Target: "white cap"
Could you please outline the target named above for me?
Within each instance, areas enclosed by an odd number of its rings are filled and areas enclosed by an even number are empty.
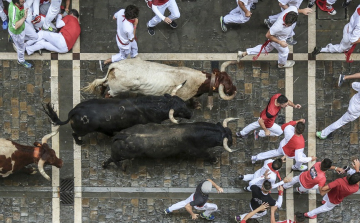
[[[211,192],[212,187],[212,183],[210,181],[206,181],[202,184],[201,191],[206,194],[207,194]]]

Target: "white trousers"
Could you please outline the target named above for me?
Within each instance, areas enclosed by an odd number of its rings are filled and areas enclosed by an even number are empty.
[[[250,19],[250,17],[246,17],[245,14],[245,13],[238,5],[236,8],[231,11],[230,12],[229,14],[224,17],[224,20],[225,24],[231,23],[235,23],[240,24],[248,22]]]
[[[325,47],[321,49],[321,52],[338,53],[342,53],[350,49],[352,45],[351,44],[347,30],[348,30],[348,25],[347,23],[344,27],[343,32],[343,37],[340,43],[335,45],[331,44],[331,43],[329,44]]]
[[[27,22],[31,24],[32,19],[33,15],[35,15],[33,16],[39,15],[40,1],[41,0],[26,0],[24,5],[26,9],[27,7],[28,9],[28,15],[26,19]]]
[[[360,116],[356,116],[351,114],[347,111],[342,117],[335,122],[330,125],[323,130],[321,132],[321,137],[326,137],[332,132],[348,123],[357,119]]]
[[[32,45],[38,38],[38,32],[37,34],[32,23],[30,22],[29,24],[26,20],[25,22],[25,41],[27,41],[27,45]]]
[[[180,18],[180,14],[179,9],[175,0],[169,0],[168,2],[163,5],[157,7],[160,13],[164,15],[165,10],[167,9],[169,10],[171,14],[168,17],[169,19],[174,20]],[[162,21],[161,18],[156,15],[148,22],[148,26],[150,27],[154,27],[159,23]]]
[[[124,49],[122,48],[122,44],[119,42],[117,38],[116,39],[119,49],[119,53],[111,57],[112,61],[113,62],[117,62],[126,59],[129,54],[130,54],[130,57],[133,58],[137,56],[138,54],[138,48],[136,40],[133,40],[135,41],[129,43],[130,47],[130,49]]]
[[[51,4],[47,13],[43,27],[46,29],[48,29],[50,25],[50,24],[58,14],[60,11],[61,4],[61,0],[52,0],[50,4]]]
[[[276,149],[265,152],[260,153],[256,155],[256,159],[259,160],[264,160],[275,157],[286,155],[284,152],[282,147],[280,146]],[[295,159],[296,162],[294,166],[295,168],[299,169],[302,164],[303,164],[302,162],[298,162],[295,158],[296,157],[290,157],[286,156],[291,159]],[[305,154],[303,154],[303,157],[305,157]]]
[[[7,20],[7,16],[4,11],[4,7],[3,2],[4,1],[0,0],[0,16],[2,21],[6,21]]]
[[[254,214],[251,218],[252,218],[254,219],[259,218],[266,215],[267,214],[267,210],[263,211],[264,212]],[[246,217],[245,216],[249,213],[247,213],[240,215],[241,220],[242,219]],[[250,208],[253,212],[251,205],[250,204]]]
[[[325,212],[327,212],[331,210],[339,204],[334,204],[329,201],[328,194],[326,194],[323,198],[323,199],[326,203],[323,205],[309,212],[308,211],[308,216],[311,217],[318,214]]]
[[[210,216],[212,212],[215,212],[218,208],[216,204],[210,203],[205,203],[203,207],[199,207],[195,206],[193,207],[198,210],[203,210],[206,211],[202,214],[205,216]],[[185,200],[179,202],[169,207],[169,211],[171,212],[175,210],[177,210],[183,208],[189,203],[192,201],[193,201],[194,193],[193,193]]]
[[[265,53],[265,48],[267,52],[271,52],[274,48],[277,49],[278,53],[278,64],[286,65],[287,59],[289,52],[289,48],[280,46],[280,44],[274,42],[270,42],[263,50],[262,53]],[[259,53],[261,48],[262,44],[261,45],[257,45],[256,47],[246,49],[247,54],[250,55],[255,55]]]
[[[8,28],[8,31],[17,49],[18,59],[19,62],[23,62],[25,61],[24,57],[25,51],[25,42],[24,44],[25,38],[25,31],[24,31],[19,34],[13,34]]]
[[[45,31],[39,31],[39,37],[38,41],[34,44],[26,47],[26,52],[27,50],[28,55],[30,55],[37,51],[41,49],[46,49],[46,50],[55,52],[60,53],[67,53],[68,51],[67,45],[65,40],[61,33],[56,33]]]
[[[310,188],[306,188],[301,184],[300,180],[300,176],[301,174],[292,178],[291,182],[287,183],[286,183],[283,185],[284,189],[287,189],[291,187],[295,184],[298,183],[300,184],[299,191],[302,192],[307,192],[308,190],[317,189],[318,189],[318,185],[313,186],[315,187]]]
[[[257,170],[254,174],[248,174],[244,175],[243,181],[250,181],[256,178],[261,177],[261,169]],[[265,180],[258,180],[260,181],[256,182],[257,183],[253,185],[256,185],[261,188],[264,181]],[[247,188],[248,190],[252,190],[250,188],[250,184]]]
[[[248,134],[252,131],[257,129],[260,128],[260,125],[258,121],[256,121],[248,125],[241,131],[240,132],[241,135],[244,136]],[[270,132],[270,136],[280,136],[283,132],[280,126],[275,123],[274,123],[272,127],[271,128],[267,128]],[[260,130],[259,135],[261,137],[265,137],[265,132],[264,130]]]

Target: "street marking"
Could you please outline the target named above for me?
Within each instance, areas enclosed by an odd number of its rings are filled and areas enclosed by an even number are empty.
[[[60,206],[59,179],[60,174],[59,173],[60,169],[52,167],[52,219],[53,223],[60,223]],[[54,106],[54,110],[57,111],[58,116],[59,115],[59,111],[58,84],[58,61],[51,60],[51,101]],[[59,150],[59,134],[57,134],[51,138],[52,142],[52,148],[56,153],[57,157],[60,157]],[[54,131],[56,127],[52,126],[52,131]]]

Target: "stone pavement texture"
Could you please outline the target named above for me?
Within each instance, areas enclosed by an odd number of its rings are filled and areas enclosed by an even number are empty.
[[[163,215],[163,209],[187,197],[187,193],[127,193],[107,193],[108,188],[130,188],[134,189],[149,188],[194,188],[203,178],[211,178],[222,187],[239,190],[247,184],[236,179],[240,173],[252,173],[261,167],[262,163],[251,164],[250,156],[266,150],[276,149],[282,137],[266,138],[255,142],[252,137],[244,140],[235,140],[232,149],[237,150],[230,154],[219,147],[211,150],[220,158],[218,164],[212,165],[199,158],[171,158],[163,160],[136,159],[130,162],[126,173],[112,164],[106,171],[100,165],[110,154],[111,138],[99,133],[94,133],[83,137],[84,144],[81,148],[81,161],[82,187],[95,191],[82,194],[82,222],[192,222],[184,209],[168,215]],[[235,59],[235,52],[264,42],[266,29],[262,23],[266,16],[280,12],[277,1],[263,1],[259,3],[249,23],[229,26],[229,32],[223,33],[220,28],[219,17],[226,14],[236,6],[235,1],[213,0],[178,0],[181,16],[176,31],[163,24],[156,26],[156,36],[150,37],[147,32],[146,23],[153,15],[142,0],[107,0],[103,1],[80,0],[80,8],[82,32],[80,39],[80,53],[118,53],[115,41],[116,26],[111,16],[119,9],[129,4],[137,4],[141,9],[137,34],[140,53],[234,53]],[[51,102],[51,66],[48,60],[34,60],[35,69],[29,70],[17,66],[15,60],[1,60],[0,65],[0,126],[0,137],[7,138],[29,145],[51,131],[51,125],[41,108],[41,103]],[[238,122],[228,123],[233,132],[240,130],[247,124],[255,121],[271,96],[276,93],[285,93],[286,74],[284,69],[278,69],[275,61],[246,61],[226,68],[238,88],[238,94],[233,101],[224,101],[215,96],[213,111],[206,109],[207,95],[201,97],[202,108],[194,111],[194,118],[185,122],[202,121],[217,123],[228,117],[239,117]],[[0,180],[0,222],[59,222],[52,218],[52,185],[39,174],[29,176],[21,173]],[[355,92],[349,88],[351,82],[347,82],[340,88],[335,87],[340,71],[347,74],[359,72],[359,61],[349,64],[342,61],[316,61],[316,125],[318,131],[339,118],[347,109],[348,101]],[[316,154],[320,161],[324,157],[330,157],[336,166],[348,165],[352,156],[358,154],[359,134],[359,119],[335,132],[332,139],[316,141]],[[356,7],[356,2],[352,2],[348,9],[342,9],[340,0],[335,5],[337,16],[330,16],[320,11],[316,12],[317,46],[340,42],[343,28]],[[237,194],[211,195],[211,201],[220,206],[214,222],[233,222],[233,215],[250,211],[248,205],[250,193],[241,192]],[[296,61],[293,73],[293,101],[304,106],[301,110],[294,110],[293,119],[308,118],[308,98],[314,96],[308,94],[308,61]],[[72,108],[73,90],[73,60],[59,60],[58,66],[59,82],[59,111],[61,120],[66,120],[68,111]],[[318,222],[359,222],[358,195],[352,195],[332,211],[318,216]],[[64,166],[60,171],[60,179],[70,179],[74,177],[74,157],[70,125],[61,127],[60,134],[60,156],[64,161]],[[80,87],[105,75],[98,69],[98,61],[83,59],[80,63]],[[294,46],[294,53],[308,53],[308,17],[300,15],[295,31],[298,44]],[[209,72],[215,67],[220,67],[223,61],[175,61],[155,61],[175,66],[184,66]],[[60,222],[74,222],[74,206],[60,205]],[[308,196],[294,193],[295,210],[308,211]],[[13,51],[11,45],[7,43],[7,34],[4,30],[0,35],[0,55]],[[81,92],[81,101],[99,97]],[[287,206],[284,202],[279,219],[285,219]],[[327,172],[328,182],[338,178],[338,174]],[[285,123],[285,112],[281,111],[277,123]],[[258,221],[264,223],[269,222],[269,214]],[[132,94],[124,94],[119,97],[137,97]],[[44,169],[52,177],[50,166]],[[305,136],[307,148],[309,135]],[[280,175],[286,175],[283,168]],[[304,1],[301,8],[308,4]],[[318,194],[317,201],[322,201]]]

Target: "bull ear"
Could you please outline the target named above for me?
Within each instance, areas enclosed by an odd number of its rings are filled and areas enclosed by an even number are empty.
[[[38,142],[34,142],[33,146],[34,145],[36,147],[40,147],[42,145]]]
[[[213,70],[213,74],[214,72],[216,76],[219,72],[220,72],[218,68],[214,68]]]
[[[167,98],[171,98],[172,96],[169,94],[165,94],[163,95]]]

